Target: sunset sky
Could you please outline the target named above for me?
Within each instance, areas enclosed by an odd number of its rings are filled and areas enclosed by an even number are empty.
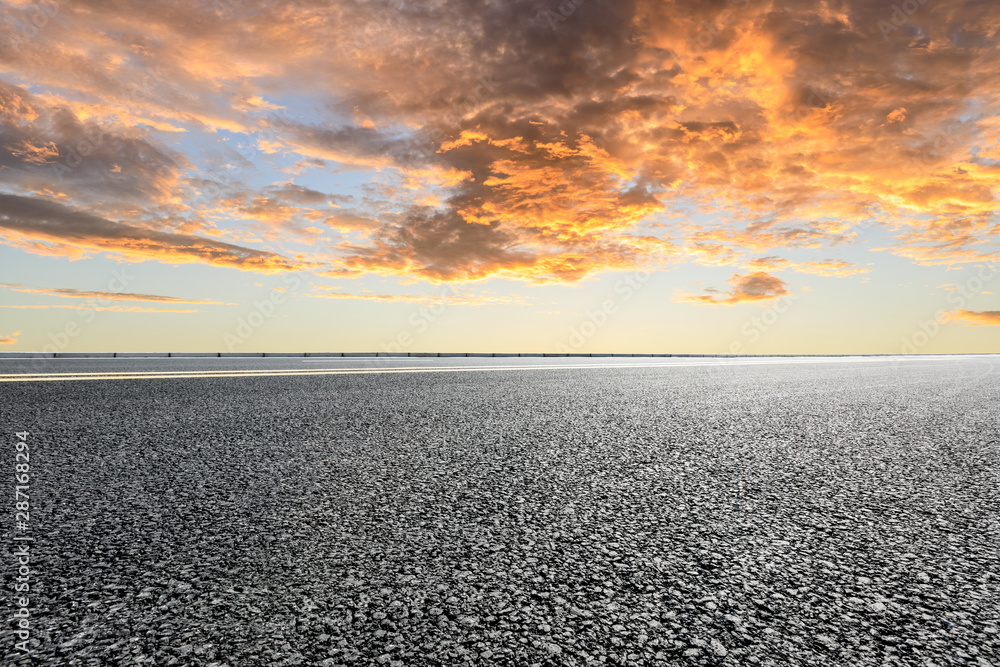
[[[788,353],[1000,352],[1000,205],[1000,3],[990,0],[716,1],[419,2],[19,0],[3,4],[0,43],[0,351],[404,351]]]

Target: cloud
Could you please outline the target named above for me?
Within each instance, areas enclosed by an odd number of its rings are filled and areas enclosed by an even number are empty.
[[[377,220],[348,211],[339,211],[333,213],[325,218],[323,222],[329,226],[342,231],[350,231],[369,230],[377,228],[380,224]]]
[[[73,198],[77,202],[108,204],[113,202],[150,205],[171,200],[175,196],[180,172],[188,163],[183,156],[151,142],[133,130],[117,126],[111,121],[100,123],[82,120],[67,104],[51,103],[29,93],[23,88],[0,81],[0,185],[32,192],[45,192]]]
[[[963,323],[969,326],[977,326],[1000,325],[1000,311],[979,311],[959,310],[944,312],[942,321],[949,322]]]
[[[707,290],[710,294],[700,295],[683,295],[675,299],[676,301],[716,305],[732,305],[748,302],[770,301],[780,297],[790,295],[785,282],[765,272],[757,272],[745,275],[735,274],[728,281],[733,288],[727,293],[720,293],[716,290]]]
[[[238,219],[248,228],[270,239],[286,239],[293,237],[310,242],[323,233],[314,225],[323,222],[336,228],[350,230],[365,229],[377,226],[377,222],[349,212],[341,208],[341,204],[349,202],[354,198],[348,195],[329,194],[292,183],[282,183],[266,187],[258,191],[235,189],[217,202],[218,210]]]
[[[18,337],[21,333],[20,331],[16,331],[12,333],[7,335],[0,335],[0,345],[9,345],[16,344]]]
[[[529,302],[523,297],[518,295],[506,296],[491,294],[401,294],[353,293],[335,291],[337,288],[320,287],[321,290],[328,290],[321,293],[306,295],[315,298],[359,300],[368,300],[390,302],[476,306],[491,305],[521,305]]]
[[[282,133],[282,147],[303,156],[316,159],[333,161],[343,165],[359,168],[369,167],[378,168],[419,161],[421,156],[418,147],[409,138],[391,135],[371,127],[359,127],[347,125],[334,129],[297,123],[283,120],[277,127]]]
[[[0,194],[0,233],[9,244],[16,245],[25,240],[37,239],[50,244],[70,246],[82,251],[104,251],[138,261],[153,259],[170,263],[200,262],[218,266],[269,273],[288,271],[297,267],[295,263],[275,253],[247,248],[193,235],[159,231],[111,221],[74,208],[36,198]],[[26,249],[33,252],[37,247],[21,244]]]
[[[395,222],[384,224],[372,232],[368,245],[345,243],[340,246],[346,256],[330,274],[334,276],[373,273],[393,276],[408,275],[435,281],[473,281],[491,277],[510,277],[539,283],[577,281],[592,273],[614,267],[626,268],[635,265],[650,247],[662,248],[662,244],[639,238],[624,239],[618,242],[600,239],[551,239],[551,246],[538,248],[521,242],[518,231],[496,223],[483,224],[464,220],[456,212],[444,213],[433,210],[415,210]]]
[[[836,247],[867,242],[878,226],[880,249],[925,265],[996,260],[1000,141],[999,5],[987,2],[925,3],[899,23],[892,0],[782,3],[625,0],[619,2],[545,3],[529,0],[479,4],[453,0],[422,4],[362,0],[195,4],[177,1],[127,4],[87,1],[61,4],[57,16],[29,37],[31,7],[14,7],[0,25],[2,142],[0,184],[16,195],[32,193],[138,227],[285,238],[308,244],[323,224],[351,237],[329,270],[338,276],[370,273],[436,281],[505,278],[570,282],[604,271],[682,260],[740,266],[747,254],[783,257],[792,248],[818,255],[783,267],[834,278],[866,271],[827,259]],[[260,168],[268,165],[298,175],[315,170],[364,170],[349,211],[335,212],[321,190],[290,184],[261,185]],[[201,153],[211,152],[236,180],[215,194],[192,185],[220,175]],[[48,176],[74,150],[84,159],[57,180]],[[145,253],[175,262],[173,246]],[[95,145],[84,158],[81,141]]]
[[[87,305],[76,305],[60,304],[50,305],[32,304],[30,305],[0,305],[0,308],[17,309],[34,309],[41,310],[60,309],[83,310],[114,312],[168,313],[191,313],[200,312],[196,309],[149,308],[151,307],[130,306],[128,307],[115,305],[111,306]]]
[[[317,205],[331,203],[345,203],[351,200],[350,196],[325,193],[289,182],[276,185],[269,188],[270,193],[277,198],[297,204]]]
[[[234,305],[219,301],[200,299],[188,299],[158,295],[96,291],[87,291],[70,288],[36,288],[25,286],[20,284],[0,283],[0,286],[6,287],[14,291],[26,293],[40,294],[65,298],[76,298],[104,300],[149,301],[188,304],[217,305]]]
[[[765,270],[774,271],[789,270],[823,276],[837,276],[841,277],[869,273],[869,268],[861,267],[844,260],[827,259],[814,261],[798,262],[775,256],[766,256],[752,259],[744,264],[742,267],[756,271]]]

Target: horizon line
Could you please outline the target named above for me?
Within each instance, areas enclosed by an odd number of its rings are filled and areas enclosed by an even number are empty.
[[[537,353],[472,352],[56,352],[0,351],[0,359],[29,359],[33,358],[52,359],[121,358],[306,358],[311,357],[324,358],[529,358],[632,358],[636,357],[655,358],[773,358],[880,357],[999,356],[997,352],[927,353],[862,353],[800,354],[733,354],[711,353],[574,353],[551,352]]]

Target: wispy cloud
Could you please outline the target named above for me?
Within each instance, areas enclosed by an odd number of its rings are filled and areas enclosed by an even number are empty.
[[[842,277],[868,273],[870,269],[853,264],[844,260],[835,260],[829,259],[813,261],[797,262],[775,256],[767,256],[752,259],[744,264],[743,268],[759,271],[778,271],[787,270],[823,276],[835,276]]]
[[[18,337],[21,333],[20,331],[16,331],[12,333],[7,335],[0,335],[0,345],[11,345],[17,343]]]
[[[99,291],[88,291],[69,288],[44,288],[30,287],[19,284],[7,283],[0,283],[0,286],[19,292],[54,296],[62,298],[73,298],[103,300],[146,301],[163,302],[183,304],[224,305],[236,305],[231,303],[204,299],[194,299],[157,295]]]
[[[97,311],[138,313],[191,313],[200,312],[196,309],[184,309],[156,308],[133,306],[128,307],[115,305],[111,306],[89,305],[82,304],[78,305],[62,304],[43,305],[39,304],[30,304],[28,305],[0,305],[0,308],[15,309],[36,309],[40,310],[57,309],[63,309]]]
[[[993,325],[1000,326],[1000,310],[994,311],[979,311],[960,310],[956,311],[949,311],[944,314],[943,321],[963,323],[969,326],[986,326]]]
[[[518,295],[506,296],[491,294],[400,294],[354,293],[334,291],[338,288],[321,288],[324,292],[306,295],[314,298],[361,300],[367,300],[387,302],[396,302],[476,306],[491,305],[521,305],[529,302],[528,298]]]

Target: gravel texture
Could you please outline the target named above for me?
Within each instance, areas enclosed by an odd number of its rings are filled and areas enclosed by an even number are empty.
[[[33,570],[31,659],[17,654],[9,624],[0,635],[3,665],[651,665],[1000,665],[1000,359],[946,361],[590,369],[535,371],[0,384],[0,422],[12,443],[15,430],[31,431]],[[15,571],[7,555],[3,570],[8,599]]]

